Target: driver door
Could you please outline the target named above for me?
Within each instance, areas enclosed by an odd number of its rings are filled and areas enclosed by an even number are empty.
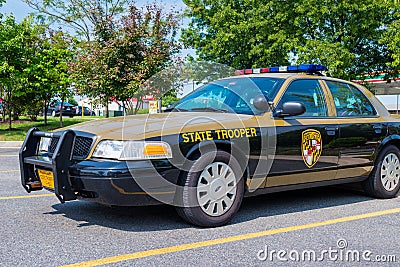
[[[279,186],[304,184],[316,182],[327,181],[334,179],[337,171],[338,161],[338,151],[333,147],[338,134],[338,126],[335,120],[330,117],[331,110],[328,104],[326,92],[319,79],[306,78],[308,79],[298,79],[291,81],[281,97],[277,96],[276,109],[279,110],[285,102],[301,102],[306,108],[305,113],[299,116],[289,116],[281,118],[275,117],[276,133],[276,150],[271,170],[267,178],[266,187],[274,187]]]

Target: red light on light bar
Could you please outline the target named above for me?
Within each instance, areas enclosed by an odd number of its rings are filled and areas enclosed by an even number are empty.
[[[246,74],[252,74],[253,73],[253,69],[245,69],[244,72]]]
[[[269,72],[269,68],[261,68],[261,73],[268,73]]]

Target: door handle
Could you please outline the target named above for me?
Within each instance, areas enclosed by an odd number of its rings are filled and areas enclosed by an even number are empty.
[[[327,135],[336,135],[336,131],[338,130],[338,127],[325,127],[325,129],[327,133]]]

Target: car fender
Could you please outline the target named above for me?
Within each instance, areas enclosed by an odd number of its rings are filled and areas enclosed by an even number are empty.
[[[191,164],[191,161],[194,160],[199,153],[199,151],[206,152],[215,151],[215,148],[226,151],[236,158],[240,164],[245,177],[247,180],[249,172],[248,158],[237,145],[233,142],[229,140],[215,140],[211,141],[207,140],[207,141],[200,142],[193,145],[186,154],[185,157],[190,160],[184,165],[185,169],[189,167],[188,164]]]
[[[383,139],[381,143],[377,149],[374,154],[374,159],[377,157],[384,147],[385,147],[390,144],[397,146],[400,150],[400,135],[398,134],[391,134]]]

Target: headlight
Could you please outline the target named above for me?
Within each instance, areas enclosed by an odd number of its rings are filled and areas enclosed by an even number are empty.
[[[97,146],[93,154],[93,157],[105,158],[123,160],[131,160],[152,159],[156,159],[171,158],[172,154],[171,149],[168,143],[160,141],[153,141],[149,142],[145,141],[124,141],[106,140],[100,142]]]
[[[39,152],[49,152],[49,148],[51,143],[51,138],[43,137],[40,142],[39,147]]]

